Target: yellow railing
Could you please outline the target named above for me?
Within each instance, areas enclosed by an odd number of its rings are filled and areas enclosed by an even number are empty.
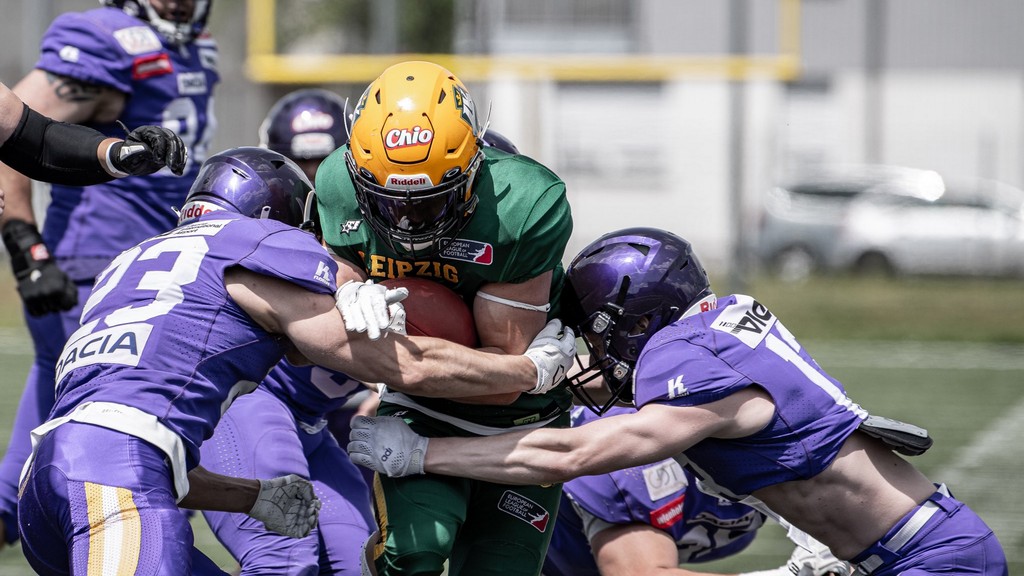
[[[293,84],[358,83],[373,81],[383,69],[395,63],[412,59],[431,60],[455,71],[464,82],[483,81],[503,74],[527,80],[648,82],[683,77],[704,77],[734,80],[767,78],[784,81],[796,78],[800,72],[800,0],[778,0],[779,45],[777,53],[766,55],[731,56],[627,55],[618,54],[528,55],[376,54],[279,54],[276,50],[275,0],[248,0],[248,31],[246,73],[255,82]]]

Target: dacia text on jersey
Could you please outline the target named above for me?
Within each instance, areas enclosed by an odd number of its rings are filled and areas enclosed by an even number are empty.
[[[59,384],[71,370],[93,364],[113,364],[131,366],[137,366],[152,330],[153,325],[142,323],[135,323],[117,326],[86,334],[67,343],[57,363],[55,383]]]

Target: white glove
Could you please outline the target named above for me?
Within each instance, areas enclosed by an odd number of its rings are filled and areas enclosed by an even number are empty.
[[[321,503],[314,493],[313,485],[308,481],[294,474],[267,480],[260,480],[260,492],[254,505],[248,515],[253,518],[263,522],[266,529],[289,537],[300,538],[307,536],[317,523]]]
[[[543,329],[536,336],[524,354],[535,364],[537,371],[537,382],[535,387],[526,393],[533,394],[543,394],[549,391],[561,382],[572,367],[576,352],[576,338],[571,328],[563,326],[558,319],[549,321]]]
[[[408,296],[408,288],[389,289],[370,280],[363,282],[351,280],[341,286],[335,294],[336,306],[341,313],[347,330],[360,333],[365,332],[372,341],[381,338],[382,330],[405,334],[405,311],[400,302]]]
[[[849,563],[840,560],[833,555],[828,548],[823,545],[814,552],[800,546],[796,546],[787,564],[790,573],[797,576],[824,576],[828,575],[843,576],[850,576],[852,569]]]
[[[347,449],[352,461],[358,464],[390,477],[398,477],[424,473],[424,460],[429,439],[418,435],[408,426],[402,418],[389,416],[379,417],[357,416],[351,420],[350,439]]]

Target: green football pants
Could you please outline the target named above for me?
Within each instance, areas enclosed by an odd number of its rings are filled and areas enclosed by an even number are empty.
[[[390,478],[377,475],[374,488],[381,542],[373,552],[379,576],[416,575],[441,575],[445,561],[449,561],[449,576],[536,576],[540,572],[553,529],[562,486],[511,486],[440,475],[426,474],[401,478]]]
[[[546,486],[513,486],[433,474],[415,475],[402,478],[389,478],[378,474],[375,478],[374,493],[381,539],[372,552],[379,576],[441,575],[448,560],[448,576],[535,576],[540,573],[553,530],[561,493],[561,484]],[[417,432],[431,436],[466,435],[462,430],[438,430],[451,426],[408,410],[403,415]],[[566,426],[565,418],[558,418],[558,426]]]

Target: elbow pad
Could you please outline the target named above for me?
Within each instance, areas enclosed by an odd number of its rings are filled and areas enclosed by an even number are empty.
[[[107,137],[95,130],[84,126],[55,121],[34,111],[25,104],[21,120],[9,139],[0,148],[0,159],[14,169],[32,179],[56,184],[84,186],[105,182],[114,179],[103,167],[97,156],[98,147]]]

